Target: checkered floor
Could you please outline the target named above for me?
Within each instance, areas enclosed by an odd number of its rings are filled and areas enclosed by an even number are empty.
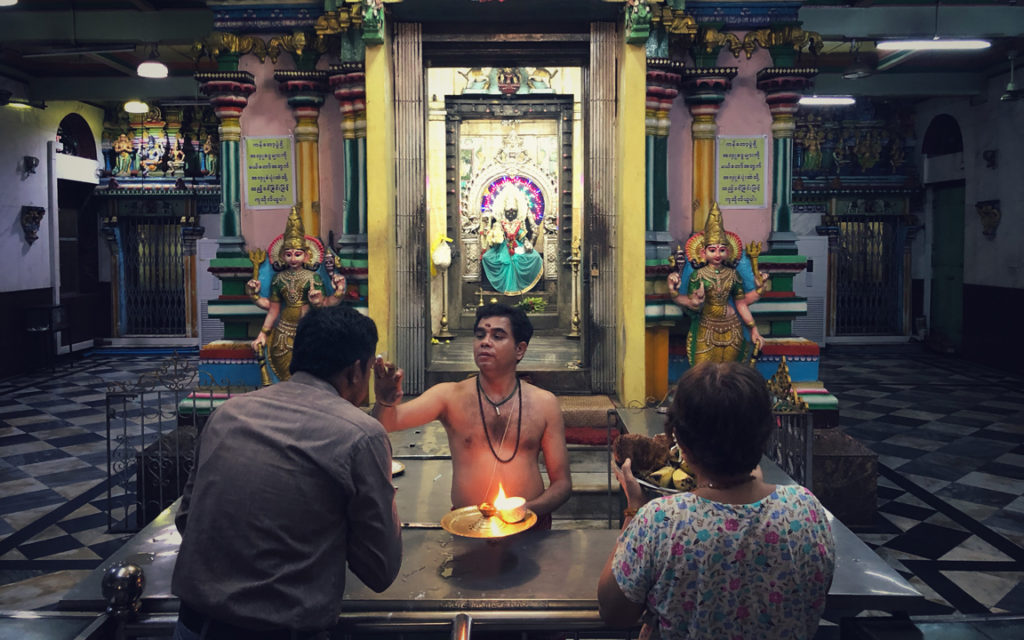
[[[822,356],[821,380],[840,400],[841,427],[879,454],[880,469],[877,516],[873,526],[858,530],[858,535],[932,600],[940,612],[1024,612],[1024,399],[1024,379],[951,357],[932,354],[915,345],[878,347],[830,347]],[[0,609],[51,609],[63,593],[129,538],[130,533],[109,533],[134,515],[123,490],[114,490],[108,501],[107,473],[106,392],[114,382],[129,386],[166,359],[168,354],[135,355],[91,352],[71,362],[60,363],[56,370],[0,381]],[[128,437],[126,447],[138,443]]]
[[[878,509],[874,525],[857,534],[932,601],[959,613],[1024,612],[1024,414],[1024,378],[926,351],[916,345],[876,347],[830,347],[822,357],[821,380],[840,400],[840,427],[879,454]]]

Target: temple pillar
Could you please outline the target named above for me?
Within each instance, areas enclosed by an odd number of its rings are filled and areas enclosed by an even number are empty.
[[[811,84],[811,80],[818,72],[814,68],[781,68],[773,67],[760,70],[757,75],[757,88],[764,92],[772,118],[773,154],[772,198],[772,228],[769,238],[769,248],[773,254],[797,254],[796,235],[791,231],[792,197],[793,135],[795,130],[795,116],[802,91]]]
[[[717,133],[716,116],[738,70],[734,67],[712,67],[683,70],[684,99],[693,118],[691,133],[693,141],[693,187],[692,232],[702,231],[715,198],[715,145]]]
[[[298,193],[298,210],[306,232],[317,237],[322,237],[323,233],[320,224],[319,164],[319,134],[318,119],[326,88],[326,71],[276,71],[274,77],[280,83],[279,90],[286,96],[296,121],[294,130]]]
[[[669,260],[672,250],[672,239],[668,231],[669,202],[667,194],[669,115],[673,101],[677,95],[683,63],[661,58],[648,58],[646,76],[645,139],[646,148],[645,265],[645,301],[646,398],[661,399],[668,394],[668,354],[669,332],[679,314],[678,307],[669,300],[666,277],[670,269]]]
[[[353,302],[358,306],[366,306],[368,298],[367,265],[368,257],[366,191],[366,95],[364,66],[362,62],[349,62],[329,67],[328,82],[338,102],[342,117],[341,125],[344,163],[344,192],[342,230],[335,247],[340,260],[340,267],[346,278],[349,291],[358,290],[358,300]]]
[[[256,90],[253,74],[242,71],[217,71],[194,74],[200,85],[200,91],[208,96],[219,121],[219,171],[221,178],[221,198],[220,241],[217,258],[240,258],[245,256],[244,239],[241,235],[240,212],[240,143],[241,135],[240,116],[248,101],[248,96]]]

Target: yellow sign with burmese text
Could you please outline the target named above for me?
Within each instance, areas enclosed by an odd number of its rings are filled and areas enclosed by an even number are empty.
[[[720,209],[755,208],[767,206],[766,197],[766,158],[767,136],[736,137],[720,136],[716,140],[716,196]]]
[[[288,208],[295,205],[293,157],[293,140],[291,136],[272,137],[268,136],[253,136],[244,139],[244,159],[246,205],[251,209],[275,209]]]

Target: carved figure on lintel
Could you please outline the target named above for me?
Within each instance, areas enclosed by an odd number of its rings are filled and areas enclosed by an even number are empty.
[[[529,75],[527,79],[529,89],[531,93],[553,93],[552,81],[558,70],[551,71],[546,68],[537,67]]]
[[[677,252],[675,264],[680,270],[669,274],[667,284],[675,302],[699,317],[691,325],[687,340],[687,356],[691,367],[702,362],[749,361],[764,344],[749,308],[763,293],[767,278],[758,272],[757,259],[761,249],[760,243],[750,243],[745,254],[740,238],[736,234],[725,230],[720,208],[714,202],[703,232],[694,233],[687,242],[685,250]],[[686,292],[679,290],[683,282]]]
[[[543,258],[535,249],[539,229],[522,192],[515,184],[507,184],[494,199],[492,208],[481,225],[481,245],[485,250],[481,256],[482,265],[485,276],[495,290],[506,295],[518,295],[532,289],[542,276]]]
[[[489,74],[485,72],[479,67],[469,68],[468,72],[456,71],[468,82],[462,92],[463,94],[484,93],[489,92],[491,82]]]
[[[345,293],[345,277],[336,271],[330,277],[330,290],[325,290],[324,281],[319,272],[325,257],[333,261],[333,254],[326,255],[323,245],[317,238],[306,235],[296,207],[293,207],[287,221],[284,233],[271,242],[267,252],[260,250],[250,251],[249,256],[254,268],[253,278],[246,283],[250,296],[257,306],[267,311],[260,332],[251,344],[260,358],[266,346],[270,368],[279,380],[288,380],[294,336],[299,321],[311,306],[330,306],[338,303]],[[269,268],[277,272],[271,279],[269,297],[261,297],[261,270],[265,257],[270,267],[262,272],[269,276]],[[269,377],[264,374],[264,383],[269,385]]]

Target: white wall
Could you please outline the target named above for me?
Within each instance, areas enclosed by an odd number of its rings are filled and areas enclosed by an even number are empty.
[[[58,264],[52,255],[56,211],[51,210],[51,183],[55,189],[56,178],[49,172],[54,163],[47,161],[48,143],[56,140],[57,128],[62,119],[70,113],[80,114],[89,125],[95,138],[96,150],[100,149],[99,137],[102,130],[103,113],[101,109],[83,103],[62,101],[48,104],[46,109],[19,109],[8,106],[0,107],[0,138],[3,142],[3,149],[0,155],[0,293],[51,287],[51,263]],[[45,207],[46,213],[39,231],[39,238],[31,246],[26,242],[20,223],[20,210],[25,205]],[[23,172],[22,158],[27,155],[39,158],[39,166],[33,174]]]
[[[963,137],[963,176],[965,183],[964,283],[999,287],[1024,288],[1024,253],[1021,249],[1021,242],[1024,238],[1024,151],[1024,100],[1009,102],[999,101],[1008,80],[1008,73],[989,80],[985,97],[929,100],[918,105],[915,120],[918,143],[922,143],[929,124],[939,114],[948,114],[957,120]],[[989,200],[1000,200],[1002,215],[995,237],[984,236],[974,203]],[[930,253],[922,250],[920,257],[924,262],[915,261],[915,277],[931,277],[921,273],[925,264],[930,265]],[[997,150],[996,168],[987,168],[982,155],[985,150]],[[926,231],[930,224],[931,208],[929,202],[925,216]]]

